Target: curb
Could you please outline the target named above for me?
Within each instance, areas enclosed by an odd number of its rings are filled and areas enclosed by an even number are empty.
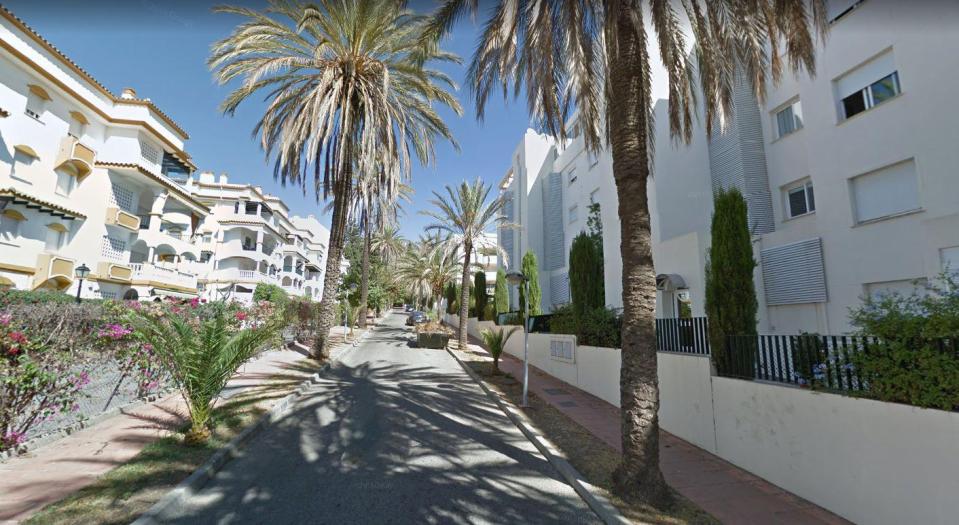
[[[202,465],[135,520],[131,525],[156,525],[160,523],[156,518],[169,508],[179,504],[199,490],[215,476],[229,461],[239,456],[243,446],[262,430],[289,414],[294,403],[311,386],[320,382],[320,373],[328,370],[337,361],[357,347],[350,346],[336,357],[332,358],[310,377],[302,382],[289,394],[279,401],[253,424],[242,431],[226,445],[217,451]]]
[[[546,458],[602,521],[608,525],[628,525],[633,523],[625,518],[616,507],[612,505],[606,497],[600,493],[599,489],[588,482],[565,458],[555,445],[551,442],[530,422],[528,418],[511,403],[503,399],[489,388],[481,378],[451,349],[447,348],[447,352],[458,362],[463,369],[484,391]]]

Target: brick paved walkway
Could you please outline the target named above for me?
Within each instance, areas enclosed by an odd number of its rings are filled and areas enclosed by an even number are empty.
[[[663,430],[660,442],[661,467],[668,483],[677,491],[727,525],[750,524],[849,524],[845,520],[816,505],[786,491],[719,458]],[[619,408],[530,366],[530,390],[617,450],[621,450]],[[499,367],[518,379],[522,377],[522,361],[504,353]],[[471,344],[471,350],[483,352],[479,346]]]

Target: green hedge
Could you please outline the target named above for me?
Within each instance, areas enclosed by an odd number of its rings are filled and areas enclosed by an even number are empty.
[[[0,289],[0,307],[18,304],[41,304],[50,303],[67,304],[76,302],[75,296],[58,291],[42,290],[33,291],[10,289]],[[102,301],[99,299],[90,300],[84,298],[84,302],[95,301]]]
[[[564,305],[554,310],[550,322],[550,333],[576,335],[578,344],[583,345],[616,348],[621,347],[621,332],[622,322],[621,317],[616,311],[603,307],[588,309],[579,314],[574,311],[572,305]]]

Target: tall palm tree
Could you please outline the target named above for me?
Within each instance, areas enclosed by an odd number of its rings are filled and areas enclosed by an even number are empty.
[[[446,196],[433,191],[434,198],[429,202],[437,209],[420,212],[436,221],[427,226],[427,231],[443,232],[449,235],[453,243],[458,247],[463,258],[461,281],[461,294],[458,341],[460,348],[465,349],[467,344],[467,323],[470,285],[471,261],[476,243],[483,233],[503,220],[501,213],[504,202],[501,196],[490,201],[488,199],[491,188],[478,177],[472,185],[464,181],[456,188],[445,186]]]
[[[430,239],[427,261],[427,273],[432,296],[436,307],[437,319],[440,319],[440,300],[443,296],[443,292],[449,283],[453,283],[461,271],[461,263],[458,259],[455,247],[450,238],[442,239],[437,236]]]
[[[315,347],[316,357],[327,358],[329,350],[328,335],[332,324],[340,274],[339,268],[350,205],[355,196],[354,173],[377,175],[381,187],[392,188],[401,180],[408,179],[412,155],[425,164],[434,161],[434,142],[438,139],[455,140],[435,109],[444,105],[461,114],[461,107],[449,90],[456,88],[450,78],[426,65],[437,62],[459,60],[434,45],[424,45],[422,34],[426,19],[403,9],[400,2],[389,0],[325,0],[309,5],[296,1],[271,0],[264,12],[242,7],[217,7],[217,11],[245,18],[227,38],[214,44],[208,63],[219,83],[240,82],[220,106],[225,113],[233,115],[240,104],[259,92],[270,102],[254,129],[268,158],[275,155],[274,178],[301,186],[305,193],[311,185],[317,199],[333,199],[333,211],[326,273]]]
[[[415,306],[418,307],[429,298],[432,290],[430,282],[430,272],[428,262],[428,255],[429,245],[421,241],[410,244],[400,257],[394,274],[405,290],[413,297]]]
[[[650,47],[656,46],[666,70],[669,87],[668,120],[672,137],[687,141],[691,139],[697,92],[701,93],[708,133],[732,110],[734,77],[742,70],[759,100],[763,101],[768,80],[778,81],[785,67],[815,73],[814,42],[817,33],[824,39],[827,29],[825,0],[795,1],[771,0],[595,0],[498,1],[491,11],[470,65],[468,79],[476,101],[477,117],[482,117],[489,94],[514,85],[516,95],[525,87],[529,113],[549,134],[564,140],[567,134],[564,124],[572,107],[579,113],[578,124],[588,149],[594,153],[608,144],[611,149],[621,225],[623,304],[621,390],[623,459],[614,477],[616,492],[622,497],[661,505],[668,502],[669,493],[659,467],[657,414],[659,404],[654,323],[655,287],[647,193],[652,143]],[[428,35],[437,39],[450,30],[458,18],[470,10],[475,17],[480,9],[478,0],[445,0],[436,12]],[[687,38],[680,15],[687,17],[694,41],[692,56],[687,55]]]

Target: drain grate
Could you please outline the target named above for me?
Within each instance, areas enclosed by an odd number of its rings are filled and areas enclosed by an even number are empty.
[[[559,388],[545,388],[544,390],[547,394],[552,395],[569,395],[569,392],[563,389]]]
[[[563,401],[558,403],[560,407],[570,408],[578,406],[574,401]]]

